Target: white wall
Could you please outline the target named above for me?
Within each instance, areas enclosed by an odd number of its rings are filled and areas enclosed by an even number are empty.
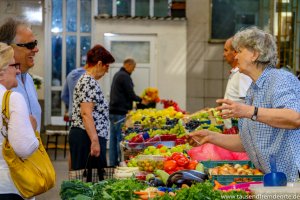
[[[29,73],[32,73],[41,77],[45,77],[44,71],[45,67],[44,58],[44,24],[43,24],[39,26],[32,26],[33,33],[35,34],[37,41],[38,39],[38,44],[39,52],[36,54],[35,59],[35,63],[34,67],[30,69]],[[5,20],[9,17],[18,17],[20,14],[21,7],[25,5],[37,5],[37,2],[32,0],[22,1],[22,4],[18,3],[18,2],[13,0],[9,1],[4,0],[0,0],[0,25],[2,25]],[[44,99],[44,91],[45,83],[43,82],[41,87],[42,88],[37,91],[39,99]]]
[[[171,21],[149,20],[139,20],[135,19],[119,20],[96,19],[94,25],[93,40],[93,44],[99,43],[104,45],[104,33],[127,34],[152,34],[157,35],[157,44],[156,48],[157,54],[157,70],[156,79],[160,97],[163,99],[171,99],[177,102],[182,109],[186,109],[186,21]]]

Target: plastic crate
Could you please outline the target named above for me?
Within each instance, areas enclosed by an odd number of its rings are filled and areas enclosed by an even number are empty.
[[[207,161],[201,161],[201,162],[204,166],[206,168],[213,168],[217,166],[221,166],[225,164],[229,164],[235,166],[233,165],[238,164],[243,165],[248,164],[250,168],[255,168],[254,164],[249,160],[245,160],[239,161],[230,160],[214,161],[209,160]]]
[[[211,183],[212,181],[213,185],[215,180],[222,184],[223,185],[227,185],[233,182],[240,183],[244,183],[254,181],[262,181],[263,179],[263,175],[211,175],[210,177]],[[228,160],[224,161],[202,161],[201,162],[204,166],[206,171],[210,168],[215,168],[213,167],[221,166],[225,164],[229,164],[234,166],[236,164],[245,165],[249,165],[250,168],[255,168],[254,164],[249,160],[237,161]]]
[[[220,184],[224,185],[228,185],[233,182],[240,183],[245,183],[255,181],[263,181],[263,175],[212,175],[211,178],[211,183],[212,181],[213,185],[215,180],[219,182]]]
[[[175,141],[162,141],[158,143],[161,144],[167,147],[167,148],[171,148],[175,146]],[[156,144],[155,146],[157,146]]]
[[[256,200],[267,199],[266,197],[270,197],[272,198],[268,198],[273,200],[290,199],[299,199],[300,197],[300,183],[296,182],[291,182],[287,183],[287,186],[280,186],[264,187],[264,185],[262,184],[252,185],[251,184],[250,189],[255,197]]]
[[[161,143],[160,142],[160,141],[145,142],[137,143],[130,143],[126,141],[121,145],[124,145],[125,148],[133,150],[142,150],[148,147],[149,146],[156,146]]]

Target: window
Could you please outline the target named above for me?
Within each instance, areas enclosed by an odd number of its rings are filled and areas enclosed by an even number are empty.
[[[141,17],[165,17],[170,16],[170,5],[172,1],[173,0],[98,0],[98,14],[104,16],[127,16],[132,17],[136,16]]]
[[[212,16],[211,35],[211,39],[226,39],[234,35],[239,29],[255,25],[261,28],[265,27],[269,23],[268,18],[269,20],[269,10],[270,0],[238,0],[240,1],[232,0],[211,0],[212,4],[212,8],[211,12]]]
[[[51,28],[49,37],[50,37],[51,55],[49,62],[52,67],[49,71],[51,74],[51,87],[50,91],[46,91],[46,96],[45,101],[51,101],[45,104],[48,105],[52,105],[46,108],[48,114],[47,119],[51,116],[50,124],[58,124],[54,121],[59,121],[64,113],[64,106],[61,101],[60,97],[62,88],[68,73],[77,67],[83,66],[86,61],[86,54],[91,46],[91,31],[92,9],[92,0],[50,0],[46,2],[50,4],[51,12],[51,16],[50,20]]]

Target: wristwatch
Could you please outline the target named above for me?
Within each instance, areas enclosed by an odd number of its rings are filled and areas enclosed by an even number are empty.
[[[257,120],[258,108],[259,107],[255,107],[254,112],[254,113],[251,117],[252,122],[253,121],[256,121]]]

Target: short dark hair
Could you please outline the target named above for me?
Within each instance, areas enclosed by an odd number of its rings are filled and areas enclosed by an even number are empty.
[[[0,42],[1,42],[5,43],[9,45],[13,43],[14,43],[15,38],[17,33],[17,28],[20,26],[30,27],[30,26],[26,21],[13,18],[7,18],[4,24],[1,25],[0,30]]]
[[[96,65],[99,60],[100,62],[101,60],[102,64],[107,64],[114,63],[115,61],[114,57],[113,57],[109,51],[108,51],[102,46],[98,44],[93,47],[93,48],[88,51],[87,56],[87,64],[88,66],[92,66]]]
[[[124,66],[126,64],[136,64],[135,60],[132,58],[126,58],[123,62]]]

